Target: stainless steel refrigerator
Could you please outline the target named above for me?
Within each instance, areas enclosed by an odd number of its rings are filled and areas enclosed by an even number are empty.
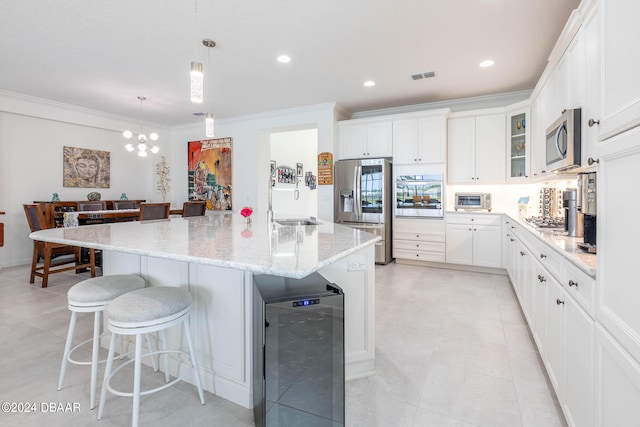
[[[334,187],[335,191],[334,204],[334,221],[381,236],[383,240],[376,244],[375,253],[375,262],[381,264],[385,264],[391,261],[391,240],[392,184],[392,165],[389,159],[379,159],[345,160],[335,161],[335,174]]]

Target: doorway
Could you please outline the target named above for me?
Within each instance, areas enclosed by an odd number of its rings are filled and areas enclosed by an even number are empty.
[[[272,196],[274,217],[289,217],[296,216],[303,217],[318,216],[317,162],[318,142],[318,128],[297,130],[270,133],[270,160],[275,163],[276,173]],[[312,180],[308,176],[315,177],[315,189]],[[296,180],[298,193],[296,198]]]

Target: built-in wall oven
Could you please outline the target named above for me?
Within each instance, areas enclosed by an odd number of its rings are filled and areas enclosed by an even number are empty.
[[[420,217],[443,218],[444,208],[443,198],[444,180],[444,174],[439,171],[433,171],[425,170],[421,171],[413,169],[401,170],[403,169],[397,166],[395,180],[395,217]]]

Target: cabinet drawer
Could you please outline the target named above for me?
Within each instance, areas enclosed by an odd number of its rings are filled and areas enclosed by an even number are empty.
[[[573,264],[565,260],[564,265],[562,281],[562,285],[567,291],[588,314],[593,318],[594,316],[595,279],[590,276]]]
[[[438,252],[416,251],[409,250],[403,249],[394,249],[394,258],[413,260],[425,261],[436,262],[445,262],[445,256],[444,252],[440,253]]]
[[[500,226],[502,223],[501,215],[481,214],[466,214],[448,213],[446,221],[449,224],[479,225],[496,225]]]
[[[445,235],[444,231],[442,232],[393,232],[394,239],[403,240],[412,240],[430,242],[445,242]]]
[[[543,266],[547,270],[553,275],[556,280],[562,281],[562,275],[563,257],[550,247],[540,241],[530,242],[533,254]]]
[[[436,242],[404,240],[394,240],[394,249],[399,249],[415,251],[421,251],[436,252],[445,253],[445,242]]]

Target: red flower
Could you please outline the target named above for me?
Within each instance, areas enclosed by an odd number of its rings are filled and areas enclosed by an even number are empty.
[[[251,216],[251,215],[253,211],[251,207],[243,207],[240,212],[241,215],[246,218],[247,217]]]

